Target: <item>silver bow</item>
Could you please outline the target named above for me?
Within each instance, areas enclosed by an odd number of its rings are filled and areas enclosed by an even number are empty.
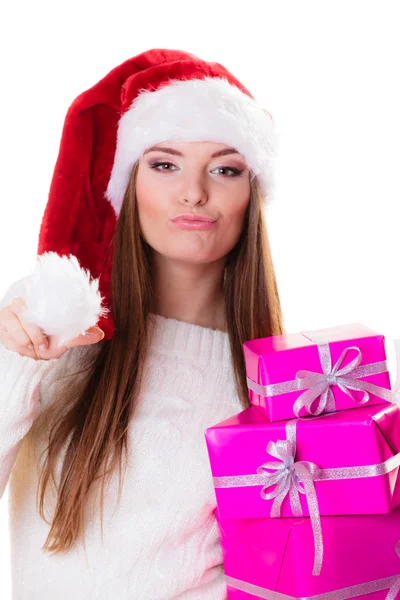
[[[213,476],[215,488],[230,488],[248,486],[262,486],[260,496],[264,499],[273,499],[270,516],[279,517],[284,498],[289,494],[290,505],[294,516],[303,516],[299,493],[305,494],[313,529],[315,549],[314,568],[313,574],[319,574],[322,563],[323,551],[323,544],[318,506],[314,481],[331,481],[379,476],[389,473],[400,467],[400,452],[392,456],[381,463],[371,465],[327,468],[319,468],[312,462],[295,460],[296,452],[296,424],[304,419],[288,420],[285,427],[287,439],[274,442],[270,441],[267,446],[267,452],[279,460],[266,462],[257,468],[257,474],[222,476]],[[272,491],[268,491],[272,486],[276,486]],[[386,600],[395,600],[393,596]],[[395,583],[396,576],[390,584]],[[400,540],[398,547],[400,553]],[[400,590],[400,577],[398,584]]]
[[[293,407],[294,415],[298,418],[300,411],[303,406],[309,414],[318,415],[324,412],[334,412],[336,408],[334,395],[331,389],[331,385],[337,385],[355,402],[363,404],[369,400],[369,394],[373,394],[389,402],[400,406],[400,338],[394,339],[396,356],[397,374],[396,382],[392,389],[384,388],[362,379],[371,375],[387,372],[387,361],[383,360],[378,362],[361,365],[362,355],[360,348],[356,346],[350,346],[345,349],[332,369],[329,345],[319,331],[303,331],[302,334],[317,345],[321,366],[323,373],[306,370],[298,371],[294,380],[268,384],[259,384],[247,377],[248,388],[260,396],[271,397],[299,390],[306,389],[306,391],[298,397]],[[347,365],[341,369],[340,368],[346,354],[350,350],[357,351],[357,357]],[[354,397],[350,390],[364,391],[363,398],[360,400]],[[317,408],[312,412],[311,405],[318,396],[321,396]]]
[[[308,461],[295,461],[296,451],[296,428],[297,420],[287,421],[286,428],[287,440],[270,441],[266,449],[268,453],[279,461],[269,461],[257,467],[257,473],[263,475],[263,487],[260,492],[263,499],[273,499],[270,516],[274,518],[280,516],[281,506],[284,499],[289,494],[291,509],[294,516],[303,516],[299,493],[305,494],[309,511],[314,537],[315,551],[314,556],[313,575],[319,575],[322,567],[323,555],[323,544],[320,517],[314,481],[320,470],[316,464]],[[273,491],[267,491],[274,486]]]
[[[355,402],[360,404],[364,404],[369,401],[368,382],[357,380],[357,368],[360,364],[362,359],[361,349],[356,346],[350,346],[344,349],[338,360],[332,368],[331,356],[328,344],[321,344],[318,347],[323,373],[306,370],[299,370],[296,375],[297,389],[307,389],[297,399],[292,409],[297,417],[303,405],[309,414],[318,415],[325,411],[332,412],[336,411],[335,400],[331,386],[336,385]],[[352,350],[356,351],[357,355],[352,361],[342,368],[340,368],[344,360],[347,353]],[[354,390],[363,391],[363,397],[360,399],[355,398],[350,390]],[[316,409],[312,411],[311,406],[314,400],[320,396]],[[348,373],[353,373],[353,377],[347,377]]]

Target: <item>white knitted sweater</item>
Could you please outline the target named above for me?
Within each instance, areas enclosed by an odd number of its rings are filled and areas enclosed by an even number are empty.
[[[95,513],[86,523],[86,555],[81,542],[65,555],[45,552],[41,549],[50,527],[40,517],[36,509],[36,494],[38,479],[36,459],[46,447],[39,440],[34,455],[28,452],[24,440],[38,414],[68,383],[67,374],[77,367],[84,353],[96,351],[94,346],[72,348],[60,358],[49,361],[37,361],[9,350],[0,344],[0,498],[9,482],[9,511],[13,600],[172,600],[225,600],[227,596],[218,526],[213,513],[216,503],[204,434],[206,428],[242,410],[235,388],[228,334],[156,315],[150,315],[154,333],[146,362],[144,386],[138,410],[129,428],[129,462],[126,470],[121,499],[117,505],[117,474],[112,486],[105,486],[104,521],[104,544],[101,539],[100,514]],[[9,304],[14,296],[25,296],[26,278],[14,283],[0,303],[0,308]]]

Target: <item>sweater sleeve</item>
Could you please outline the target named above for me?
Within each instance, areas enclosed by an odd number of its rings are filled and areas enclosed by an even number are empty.
[[[40,387],[41,381],[49,371],[53,369],[59,360],[58,358],[47,360],[36,360],[32,358],[23,356],[6,348],[0,341],[0,499],[7,485],[13,466],[24,437],[32,426],[39,403]],[[10,304],[13,298],[19,296],[24,297],[26,291],[27,277],[13,283],[0,302],[0,309]]]

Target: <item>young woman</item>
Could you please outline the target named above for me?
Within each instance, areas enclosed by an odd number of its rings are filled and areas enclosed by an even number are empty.
[[[245,340],[283,333],[282,316],[263,212],[273,186],[274,131],[271,117],[232,74],[218,63],[208,63],[184,51],[152,49],[125,62],[76,99],[67,113],[58,158],[40,233],[38,255],[58,256],[60,271],[52,264],[35,303],[43,303],[46,320],[56,326],[82,309],[71,305],[67,294],[79,281],[66,279],[58,296],[66,262],[74,257],[83,271],[97,277],[108,311],[101,312],[96,326],[58,346],[57,338],[25,316],[26,303],[32,288],[30,276],[13,283],[0,304],[0,495],[9,481],[10,521],[13,598],[35,600],[74,598],[114,600],[224,600],[227,596],[218,528],[214,514],[216,505],[203,430],[249,406],[242,346]]]

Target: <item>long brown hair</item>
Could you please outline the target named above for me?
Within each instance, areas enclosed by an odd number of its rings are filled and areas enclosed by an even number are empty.
[[[140,390],[148,340],[148,316],[152,306],[152,252],[140,233],[136,194],[137,162],[133,169],[117,224],[114,238],[111,281],[112,289],[111,307],[116,331],[112,338],[96,345],[96,350],[82,366],[83,380],[74,376],[68,384],[68,399],[63,395],[50,404],[35,421],[30,432],[34,440],[45,425],[49,425],[45,460],[40,473],[37,495],[40,515],[51,527],[43,549],[55,553],[67,552],[84,532],[85,509],[95,481],[101,478],[101,529],[103,533],[104,488],[107,475],[111,476],[118,466],[119,477],[118,498],[121,492],[121,472],[123,460],[127,458],[127,430],[134,415]],[[264,214],[263,203],[256,178],[251,179],[251,195],[240,240],[227,257],[224,281],[224,290],[227,324],[238,396],[244,408],[249,405],[242,345],[245,340],[281,334],[283,330],[282,314]],[[45,493],[51,478],[55,485],[56,499],[53,517],[51,523],[46,518],[44,509]],[[60,480],[56,483],[55,470],[63,452]]]

